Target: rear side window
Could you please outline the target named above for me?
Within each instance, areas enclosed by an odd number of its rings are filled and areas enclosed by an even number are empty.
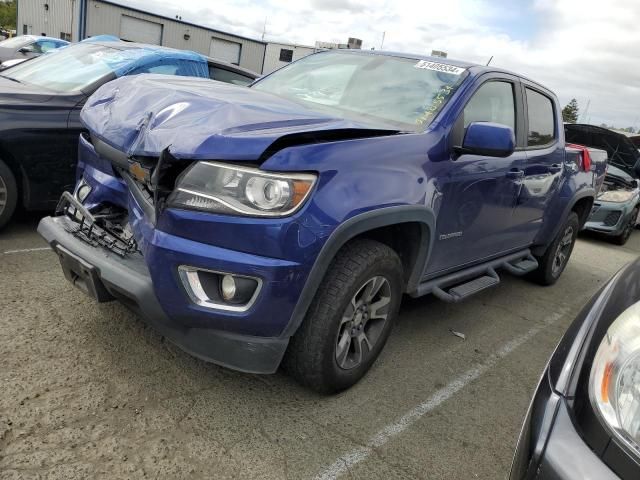
[[[463,112],[465,129],[470,123],[477,122],[489,122],[501,124],[511,127],[515,132],[515,105],[513,83],[502,81],[491,81],[482,85],[467,104]]]
[[[526,94],[528,110],[528,146],[544,146],[553,143],[555,139],[555,118],[552,99],[536,91],[526,88]]]

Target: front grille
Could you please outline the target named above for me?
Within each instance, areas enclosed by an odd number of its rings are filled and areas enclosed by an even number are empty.
[[[619,211],[612,211],[604,218],[603,223],[606,226],[611,227],[615,226],[618,222],[621,216],[621,212]]]
[[[114,212],[107,211],[94,214],[90,212],[74,197],[68,192],[64,192],[55,213],[62,216],[65,230],[85,242],[95,247],[101,246],[123,257],[138,250],[137,244],[126,222],[126,217],[113,206]]]

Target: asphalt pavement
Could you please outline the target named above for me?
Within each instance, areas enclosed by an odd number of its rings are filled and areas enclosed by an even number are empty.
[[[405,298],[400,317],[387,346],[371,372],[353,389],[332,397],[322,397],[301,387],[284,374],[257,376],[230,371],[190,357],[164,339],[117,302],[99,305],[67,284],[54,255],[35,232],[37,217],[22,218],[0,234],[0,479],[169,478],[311,479],[316,478],[400,479],[501,479],[507,476],[517,436],[531,396],[551,352],[581,307],[620,267],[637,257],[640,250],[640,231],[635,231],[627,246],[618,247],[591,236],[579,239],[567,269],[555,287],[542,287],[504,273],[502,284],[459,304],[446,304],[430,296],[419,299]]]

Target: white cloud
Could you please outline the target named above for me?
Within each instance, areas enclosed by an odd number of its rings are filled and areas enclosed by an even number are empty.
[[[313,45],[316,40],[345,42],[349,36],[363,39],[363,48],[379,47],[385,31],[385,49],[427,54],[433,49],[448,51],[450,57],[484,63],[493,55],[493,64],[528,76],[554,90],[564,104],[575,96],[583,109],[590,99],[590,108],[585,118],[596,124],[604,122],[621,126],[640,126],[640,70],[636,67],[640,46],[640,4],[635,0],[619,0],[608,2],[593,0],[537,0],[532,4],[514,1],[468,0],[300,0],[296,2],[258,1],[224,1],[194,0],[181,4],[174,0],[137,0],[130,2],[142,8],[174,16],[179,13],[183,19],[260,39],[266,17],[266,40],[293,42]],[[518,35],[518,28],[535,24],[532,35]]]

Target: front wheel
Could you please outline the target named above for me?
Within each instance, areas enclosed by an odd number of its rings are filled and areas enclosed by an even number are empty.
[[[305,320],[291,340],[284,361],[284,368],[301,383],[320,393],[334,393],[350,387],[360,380],[370,368],[384,347],[399,309],[403,287],[403,271],[399,257],[391,248],[379,242],[364,239],[351,242],[341,250],[333,261],[310,307]]]
[[[537,269],[532,272],[531,276],[533,280],[542,285],[552,285],[558,280],[565,268],[568,262],[574,247],[579,229],[579,220],[576,212],[571,212],[560,230],[554,240],[541,257],[537,257],[539,265]]]
[[[2,229],[9,221],[13,215],[17,205],[18,194],[17,189],[17,184],[14,175],[6,164],[0,159],[0,229]]]

